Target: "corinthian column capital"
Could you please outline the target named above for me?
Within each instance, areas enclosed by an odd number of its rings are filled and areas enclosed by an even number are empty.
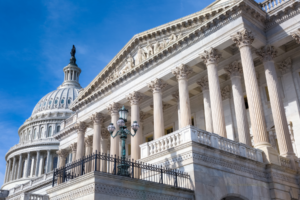
[[[110,134],[106,128],[102,128],[104,129],[101,129],[101,135],[102,139],[109,139]]]
[[[182,79],[186,79],[187,77],[192,71],[189,67],[183,64],[179,66],[173,69],[172,68],[172,73],[175,75],[178,80]]]
[[[200,58],[203,59],[204,63],[207,65],[212,63],[216,63],[221,56],[221,54],[219,54],[217,50],[213,48],[210,48],[210,49],[206,51],[206,49],[203,54],[200,54]]]
[[[68,156],[69,152],[65,149],[60,149],[62,150],[56,151],[56,154],[62,159],[64,159]]]
[[[94,123],[95,124],[102,124],[103,123],[105,118],[102,113],[98,112],[95,112],[97,113],[93,114],[91,118],[90,118]]]
[[[77,143],[73,143],[68,147],[70,148],[72,152],[76,152],[77,148]]]
[[[120,104],[115,102],[113,102],[113,103],[108,105],[107,108],[110,113],[111,111],[111,115],[112,114],[118,113],[119,107],[120,109]]]
[[[197,84],[201,87],[202,91],[209,90],[209,88],[208,77],[202,77],[198,82],[197,80]]]
[[[294,38],[297,44],[300,44],[300,29],[296,30],[296,31],[291,33],[290,35]]]
[[[148,82],[148,86],[153,92],[153,93],[157,92],[161,92],[161,91],[166,85],[161,79],[157,79],[156,77],[156,79],[152,81],[149,83]]]
[[[126,98],[129,102],[130,100],[131,105],[139,105],[140,101],[143,99],[143,95],[139,92],[133,91],[135,92],[133,92],[126,96]]]
[[[277,52],[273,46],[265,46],[267,47],[263,47],[256,51],[256,53],[262,61],[269,61],[276,57],[277,56]]]
[[[225,71],[231,76],[239,76],[239,78],[242,74],[242,66],[240,62],[236,61],[232,62],[234,63],[229,64],[229,66],[224,68]]]
[[[242,46],[247,46],[251,45],[254,40],[254,35],[253,37],[252,32],[247,30],[248,29],[244,29],[240,31],[235,35],[232,35],[231,37],[232,39],[239,48],[244,47]]]
[[[288,72],[291,68],[292,64],[292,61],[290,57],[286,59],[278,64],[278,68],[281,73],[284,74]]]
[[[90,135],[85,138],[85,143],[87,147],[92,147],[93,143],[93,135]]]
[[[87,125],[85,122],[78,122],[76,125],[76,129],[81,132],[85,132],[88,126]]]
[[[225,86],[221,91],[222,100],[228,99],[230,96],[230,90],[229,86]]]

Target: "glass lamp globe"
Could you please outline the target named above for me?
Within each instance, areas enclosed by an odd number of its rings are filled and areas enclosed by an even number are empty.
[[[132,125],[131,124],[132,129],[136,132],[139,128],[139,123],[138,125],[137,121],[134,121]]]
[[[126,123],[128,115],[128,110],[123,106],[119,111],[119,118],[122,118]]]
[[[123,119],[121,118],[119,118],[118,122],[117,120],[117,125],[120,126],[125,126],[125,123]]]
[[[114,127],[113,123],[109,123],[111,124],[107,127],[107,130],[111,133],[113,133],[115,130],[115,125]]]

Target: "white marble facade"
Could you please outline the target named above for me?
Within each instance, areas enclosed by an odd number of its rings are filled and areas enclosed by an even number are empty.
[[[60,142],[58,154],[60,158],[59,167],[64,167],[66,158],[75,161],[95,150],[120,156],[119,140],[110,138],[105,128],[112,122],[116,125],[118,117],[117,111],[122,104],[130,110],[129,122],[138,121],[140,125],[138,137],[128,139],[126,144],[127,156],[132,159],[179,169],[189,173],[192,178],[192,183],[196,199],[234,200],[239,199],[298,199],[299,193],[298,179],[300,147],[300,37],[299,12],[300,4],[295,0],[279,1],[266,1],[261,4],[244,0],[233,1],[217,0],[206,8],[192,15],[185,17],[136,35],[126,45],[112,60],[70,104],[69,108],[75,113],[60,125],[60,131],[52,137]],[[72,189],[63,183],[47,191],[51,199],[67,198],[66,194]],[[11,199],[22,193],[13,191]],[[71,183],[72,187],[79,188],[75,181]],[[86,174],[87,177],[96,175]],[[97,199],[96,195],[90,198]]]

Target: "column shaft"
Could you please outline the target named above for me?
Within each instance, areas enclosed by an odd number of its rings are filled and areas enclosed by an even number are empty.
[[[40,155],[40,151],[37,151],[36,160],[35,162],[36,164],[35,176],[37,177],[39,174],[39,169]]]
[[[44,173],[48,173],[50,170],[49,171],[50,165],[50,150],[47,150],[46,164],[46,172]]]
[[[85,151],[84,146],[84,140],[85,132],[87,127],[85,123],[83,122],[79,122],[77,125],[78,132],[77,137],[77,146],[76,159],[79,160],[77,159],[82,159],[84,156]]]
[[[109,141],[109,138],[108,140],[109,134],[108,135],[108,136],[108,137],[102,137],[101,140],[100,148],[101,148],[100,152],[103,154],[104,153],[106,154],[108,149],[107,146],[107,145]],[[107,162],[105,160],[101,160],[100,163],[100,167],[101,165],[100,171],[105,172],[107,172]]]
[[[114,102],[108,106],[108,109],[111,113],[111,123],[113,123],[115,127],[115,132],[113,134],[114,136],[119,129],[119,126],[117,125],[117,121],[119,117],[118,111],[119,107],[119,104]],[[110,137],[111,142],[110,153],[113,157],[114,156],[116,155],[117,157],[120,156],[120,150],[119,145],[120,147],[119,141],[120,143],[120,138],[121,137],[117,136],[114,138]]]
[[[9,174],[8,171],[9,167],[9,163],[7,161],[6,164],[6,169],[4,179],[4,185],[6,183],[7,175]]]
[[[203,93],[203,97],[204,111],[205,119],[206,131],[211,132],[212,134],[213,130],[213,126],[212,117],[210,101],[209,90],[204,90]]]
[[[16,157],[13,157],[13,162],[11,175],[10,179],[11,181],[14,180],[14,175],[15,167]]]
[[[19,155],[19,159],[18,168],[17,179],[20,179],[21,178],[22,164],[22,154]]]

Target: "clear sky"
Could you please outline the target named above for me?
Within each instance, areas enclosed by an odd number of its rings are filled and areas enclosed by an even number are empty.
[[[0,5],[0,65],[1,69],[0,78],[0,185],[2,185],[6,166],[5,155],[8,149],[19,142],[18,128],[29,118],[34,107],[39,100],[49,92],[55,90],[63,81],[63,67],[69,63],[70,51],[73,43],[77,50],[76,56],[78,65],[82,70],[80,77],[80,85],[85,88],[93,79],[119,51],[134,35],[201,10],[214,1],[211,0],[94,0],[69,0],[50,0],[40,1],[34,0],[30,1],[18,0],[1,0]]]

